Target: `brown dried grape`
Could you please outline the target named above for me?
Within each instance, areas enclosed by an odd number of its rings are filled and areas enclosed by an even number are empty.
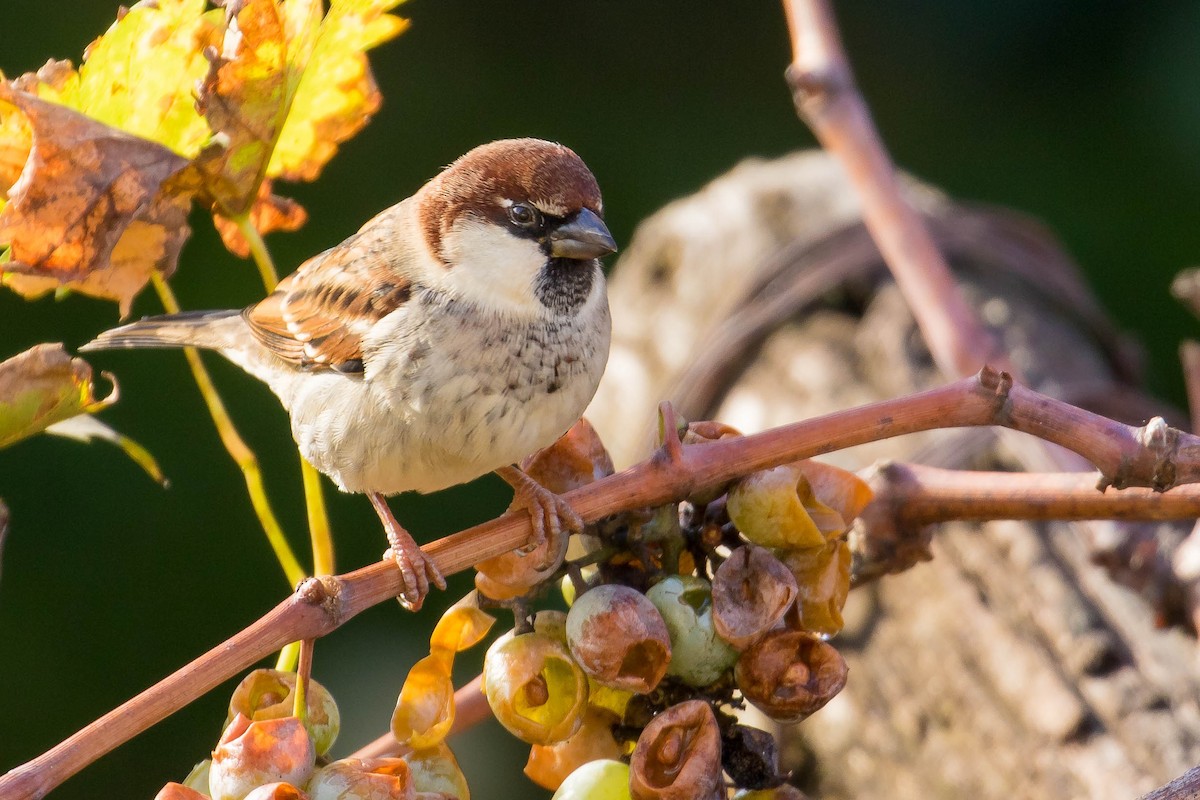
[[[612,727],[620,718],[605,709],[589,707],[577,732],[564,741],[548,745],[532,745],[524,772],[531,780],[544,788],[552,791],[557,790],[567,776],[583,764],[600,759],[621,759],[625,754],[624,747],[613,738]]]
[[[796,603],[802,629],[828,635],[837,634],[845,624],[841,613],[849,592],[852,555],[848,542],[838,540],[821,547],[802,550],[785,551],[780,554],[783,562],[795,577],[799,591]]]
[[[311,779],[307,788],[312,800],[411,800],[415,792],[409,763],[399,758],[381,758],[369,759],[347,758],[335,761],[319,769]]]
[[[470,800],[470,793],[466,779],[453,753],[444,742],[434,747],[411,751],[402,757],[410,766],[413,786],[417,793],[418,800],[428,793],[439,794],[458,800]]]
[[[522,470],[548,490],[560,495],[613,474],[615,470],[612,460],[596,432],[587,420],[582,418],[553,444],[533,454],[521,462]]]
[[[475,586],[480,593],[493,600],[504,601],[527,594],[535,587],[553,576],[565,558],[569,539],[568,535],[546,536],[542,544],[529,551],[513,550],[475,564]]]
[[[769,788],[779,785],[784,780],[779,771],[779,760],[778,747],[774,737],[767,731],[741,724],[734,724],[727,729],[723,738],[722,764],[726,774],[735,786],[754,789]]]
[[[797,465],[789,464],[750,474],[736,482],[728,491],[726,508],[730,518],[747,539],[762,546],[774,548],[800,548],[821,546],[831,534],[837,536],[846,526],[838,512],[822,504],[814,497],[805,475]]]
[[[713,621],[718,634],[738,650],[744,650],[776,626],[794,602],[798,594],[797,579],[787,567],[767,549],[753,544],[748,544],[734,550],[715,573],[712,585]]]
[[[312,740],[299,720],[293,717],[253,721],[239,713],[229,725],[213,753],[209,779],[209,789],[212,800],[242,800],[255,787],[275,782],[303,785],[312,773],[316,755]]]
[[[816,460],[808,459],[794,463],[804,473],[813,494],[821,503],[837,512],[847,526],[858,516],[873,497],[873,492],[868,484],[854,473]]]
[[[689,423],[681,438],[682,445],[700,444],[743,435],[737,429],[723,423],[712,421],[699,421]],[[705,505],[716,500],[727,491],[730,482],[723,483],[692,491],[685,500],[696,505]]]
[[[262,668],[248,673],[236,687],[230,701],[226,722],[227,727],[239,712],[254,721],[291,717],[294,712],[294,702],[297,677],[293,672]],[[306,695],[307,715],[305,725],[313,741],[318,756],[328,751],[336,739],[340,728],[340,714],[331,693],[314,679],[310,678]]]
[[[654,689],[667,671],[671,660],[671,647],[667,627],[658,611],[646,596],[629,587],[616,584],[606,584],[592,588],[576,600],[567,616],[567,639],[572,655],[586,673],[601,684],[644,694]]]
[[[513,735],[530,744],[548,744],[566,739],[580,727],[587,706],[588,692],[587,678],[562,642],[535,632],[518,635],[507,634],[494,642],[485,657],[483,675],[484,693],[495,716]]]
[[[689,700],[668,708],[656,716],[645,728],[639,738],[630,761],[630,789],[633,800],[699,800],[712,796],[722,787],[721,734],[711,707],[703,700]]]
[[[745,699],[775,721],[782,723],[798,722],[821,708],[844,687],[847,676],[847,665],[835,648],[810,633],[791,630],[775,630],[743,653],[735,668],[735,680]]]

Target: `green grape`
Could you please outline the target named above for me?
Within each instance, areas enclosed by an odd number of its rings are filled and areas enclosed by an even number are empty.
[[[631,800],[629,785],[629,766],[619,761],[606,759],[588,762],[571,773],[563,782],[553,796],[551,800]]]
[[[711,588],[708,582],[695,576],[672,575],[665,578],[649,590],[646,596],[660,613],[669,633],[672,657],[666,673],[678,678],[690,686],[703,687],[715,682],[737,662],[738,651],[719,636],[714,625]]]

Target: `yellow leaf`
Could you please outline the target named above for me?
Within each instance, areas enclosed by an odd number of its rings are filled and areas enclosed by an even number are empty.
[[[196,83],[205,76],[209,64],[202,51],[216,42],[220,14],[205,13],[206,0],[142,0],[124,12],[105,34],[88,47],[75,89],[64,93],[61,101],[105,124],[158,143],[189,158],[195,155],[211,133],[206,122],[195,108],[194,95]]]
[[[164,487],[170,485],[153,455],[137,442],[115,430],[90,414],[80,414],[50,425],[45,429],[45,433],[87,443],[95,439],[109,442],[119,448],[154,480]]]
[[[81,359],[68,356],[60,343],[38,345],[0,363],[0,448],[44,430],[55,423],[83,413],[98,411],[116,400],[116,384],[107,398],[96,400],[91,367]]]
[[[289,33],[290,72],[296,80],[287,118],[267,170],[267,175],[294,181],[313,181],[336,152],[337,145],[355,135],[379,108],[381,99],[364,52],[396,36],[408,27],[409,21],[386,13],[398,5],[402,0],[332,0],[329,11],[313,36],[313,0],[293,0],[284,3],[285,15],[294,25],[296,34]]]
[[[236,217],[248,212],[257,197],[271,154],[287,113],[287,48],[283,24],[275,0],[248,0],[239,4],[230,4],[219,53],[213,54],[210,68],[198,92],[197,103],[214,135],[210,144],[203,149],[195,163],[206,179],[206,190],[224,216]]]

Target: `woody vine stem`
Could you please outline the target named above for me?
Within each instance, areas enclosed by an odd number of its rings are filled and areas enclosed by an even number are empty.
[[[663,404],[665,443],[654,455],[637,465],[564,495],[585,521],[591,523],[618,512],[669,503],[704,487],[718,486],[753,472],[863,443],[931,429],[996,425],[1037,436],[1080,453],[1100,470],[1097,486],[1148,487],[1160,492],[1180,484],[1200,482],[1200,437],[1167,426],[1160,418],[1136,429],[1015,385],[1007,374],[984,368],[978,375],[932,390],[795,423],[754,435],[683,446],[677,438],[673,410]],[[43,754],[0,777],[0,800],[38,799],[90,763],[288,643],[323,637],[366,609],[397,596],[401,588],[400,575],[389,560],[342,575],[307,579],[290,597],[247,628]],[[532,533],[527,512],[509,513],[423,547],[446,576],[523,545]],[[1096,492],[1099,513],[1108,502],[1125,514],[1131,503],[1149,517],[1168,507],[1181,516],[1200,517],[1200,491],[1184,495],[1147,493]],[[1042,506],[1048,515],[1059,513],[1052,501]]]

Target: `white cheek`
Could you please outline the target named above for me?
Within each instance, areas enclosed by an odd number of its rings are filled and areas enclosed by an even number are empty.
[[[516,237],[494,225],[474,220],[466,220],[457,224],[444,239],[446,254],[453,266],[444,273],[443,283],[465,299],[519,313],[541,312],[542,308],[533,291],[534,282],[546,259],[536,241]]]

